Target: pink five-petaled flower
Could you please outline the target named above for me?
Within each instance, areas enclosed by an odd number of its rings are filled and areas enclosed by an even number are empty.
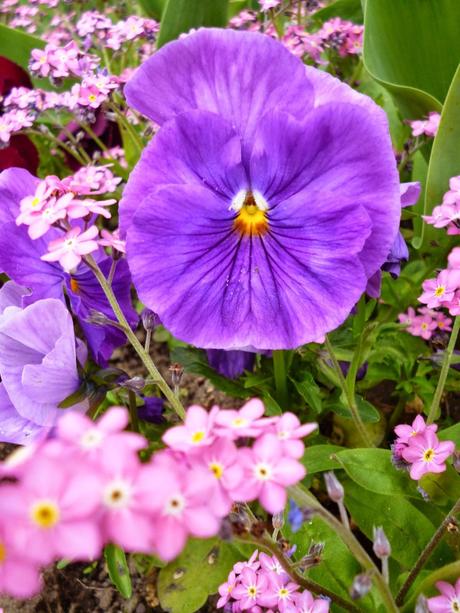
[[[74,227],[62,237],[51,242],[48,247],[50,252],[40,257],[42,260],[51,262],[58,261],[66,272],[70,272],[78,266],[82,259],[82,256],[92,253],[98,249],[98,244],[95,239],[98,235],[98,227],[92,226],[81,234],[81,227]]]
[[[9,523],[2,523],[3,519],[0,522],[0,593],[6,593],[18,598],[29,598],[39,591],[41,583],[38,567],[28,558],[26,549],[19,549],[14,542],[14,534]]]
[[[451,441],[446,441],[440,442],[434,432],[425,430],[427,431],[416,435],[409,439],[408,446],[402,450],[401,455],[407,462],[411,463],[410,473],[411,479],[418,480],[426,473],[437,473],[444,472],[446,468],[445,460],[455,451],[455,444]]]
[[[284,444],[273,434],[266,434],[258,438],[251,449],[245,448],[240,450],[241,462],[245,470],[244,491],[244,500],[249,501],[258,498],[263,507],[272,514],[280,512],[284,509],[287,497],[286,488],[300,481],[306,474],[305,468],[296,460],[286,454]],[[283,443],[289,444],[288,440]]]
[[[430,315],[426,314],[427,315],[418,316],[413,319],[412,324],[408,326],[407,331],[411,334],[415,336],[419,336],[425,340],[429,340],[437,326],[436,320],[435,322]]]
[[[146,477],[150,483],[154,485],[154,493],[151,497],[150,508],[153,513],[154,537],[152,544],[159,557],[166,561],[170,561],[178,555],[183,548],[189,534],[201,538],[206,538],[217,535],[220,525],[220,519],[213,514],[208,504],[214,488],[214,481],[208,470],[199,467],[187,468],[182,459],[177,459],[170,450],[155,454],[153,465],[146,467]]]
[[[211,444],[215,438],[213,431],[213,426],[216,414],[219,410],[216,406],[208,413],[205,409],[198,405],[193,405],[188,408],[185,420],[184,425],[171,428],[163,435],[162,440],[172,449],[186,452],[194,448]]]
[[[455,587],[447,582],[440,581],[435,584],[437,588],[442,594],[428,599],[428,608],[431,613],[455,613],[460,612],[460,577],[456,582]]]
[[[401,442],[407,444],[409,444],[411,438],[418,434],[422,434],[427,431],[436,432],[437,430],[437,425],[435,424],[427,425],[424,419],[421,415],[417,415],[411,425],[403,424],[396,426],[394,430],[398,438],[397,442]]]
[[[288,577],[271,573],[268,575],[269,583],[265,593],[261,598],[261,603],[268,607],[273,608],[281,613],[289,613],[295,610],[294,604],[295,596],[299,589],[299,585],[291,581],[287,581]]]
[[[232,592],[235,587],[237,583],[237,578],[235,572],[232,570],[229,575],[226,582],[219,586],[218,590],[220,597],[217,603],[217,608],[221,608],[224,607],[232,596]]]
[[[239,462],[239,451],[231,440],[225,439],[218,439],[212,444],[206,447],[201,447],[191,459],[191,466],[197,465],[206,468],[213,477],[215,485],[214,491],[209,501],[209,505],[211,509],[217,516],[222,517],[226,515],[230,512],[233,501],[239,500],[239,487],[243,479],[243,470]]]
[[[216,433],[222,436],[235,440],[241,437],[259,437],[264,431],[265,426],[276,421],[276,418],[262,418],[265,409],[263,402],[259,399],[255,398],[250,400],[239,410],[222,410],[217,413],[215,419]]]
[[[257,573],[254,569],[247,567],[241,573],[238,584],[232,591],[232,597],[237,600],[242,611],[263,603],[262,598],[266,593],[268,586],[268,574]]]
[[[65,558],[71,560],[83,560],[94,559],[99,555],[102,544],[95,513],[99,505],[101,480],[91,467],[81,463],[78,471],[62,462],[57,469],[55,461],[38,454],[23,473],[19,485],[10,485],[2,487],[2,516],[7,519],[14,536],[15,544],[20,550],[27,551],[28,559],[41,564],[47,564],[57,558]]]
[[[315,599],[311,593],[307,590],[306,590],[300,594],[296,594],[295,600],[296,610],[295,608],[296,613],[328,613],[330,609],[330,605],[329,600],[321,598]]]
[[[302,457],[304,452],[304,444],[302,439],[312,433],[319,426],[315,423],[301,424],[297,416],[290,412],[286,412],[278,419],[274,425],[276,435],[282,443],[284,453],[289,456],[298,459]]]
[[[447,269],[441,271],[435,279],[429,279],[423,282],[422,286],[424,291],[419,298],[420,302],[427,304],[429,308],[435,308],[440,306],[444,303],[452,300],[456,291],[460,286],[460,270]]]
[[[112,233],[107,230],[103,229],[101,232],[101,238],[99,241],[99,245],[107,247],[111,247],[112,249],[120,252],[121,253],[126,253],[126,241],[120,238],[119,228]]]

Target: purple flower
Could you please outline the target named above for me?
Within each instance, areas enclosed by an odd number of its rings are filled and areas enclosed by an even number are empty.
[[[48,240],[62,236],[57,230],[52,229],[46,234],[46,238],[30,239],[26,226],[16,226],[15,219],[19,213],[19,204],[22,198],[35,192],[39,180],[23,169],[12,168],[0,173],[0,270],[8,275],[15,282],[32,290],[32,294],[26,300],[27,304],[43,298],[55,298],[65,301],[64,289],[69,297],[72,309],[78,319],[94,358],[100,364],[104,365],[111,356],[113,349],[125,343],[125,337],[122,331],[109,325],[103,327],[87,322],[93,310],[101,313],[114,320],[113,312],[93,272],[83,263],[71,274],[66,273],[58,263],[42,261],[41,256],[48,253]],[[129,322],[134,326],[137,322],[138,318],[131,304],[130,292],[131,278],[126,261],[122,259],[117,261],[112,286],[114,292]],[[101,255],[96,257],[103,273],[108,276],[112,263],[112,258]]]
[[[63,411],[57,407],[59,403],[77,390],[80,384],[77,368],[77,351],[72,319],[64,304],[56,299],[40,300],[23,308],[23,300],[28,291],[11,282],[0,288],[0,374],[2,381],[0,385],[0,441],[28,444],[52,427]],[[87,401],[74,405],[75,410],[87,410]]]
[[[252,370],[255,359],[255,354],[252,352],[233,350],[228,351],[217,349],[208,349],[207,352],[208,361],[211,367],[224,376],[231,379],[235,379],[242,375],[245,370]]]
[[[367,286],[367,280],[382,266],[396,237],[400,217],[399,184],[385,114],[373,102],[323,72],[306,66],[273,39],[256,33],[205,28],[164,47],[140,67],[125,89],[129,104],[162,126],[132,173],[121,204],[122,231],[127,234],[127,258],[140,299],[157,314],[174,336],[203,348],[268,349],[292,348],[319,338],[342,323]]]

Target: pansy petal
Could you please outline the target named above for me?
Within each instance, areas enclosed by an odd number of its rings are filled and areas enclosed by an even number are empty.
[[[217,113],[232,123],[245,142],[249,141],[261,114],[279,106],[294,116],[303,117],[313,105],[313,88],[306,76],[304,64],[272,38],[259,34],[231,30],[201,29],[195,33],[168,44],[143,63],[125,87],[125,94],[129,104],[161,125],[174,116],[187,111],[199,109]]]
[[[350,104],[335,103],[323,106],[308,115],[304,121],[299,122],[284,112],[275,111],[265,115],[256,132],[250,170],[252,188],[261,192],[271,207],[286,206],[286,200],[294,195],[304,208],[307,201],[309,210],[322,211],[326,194],[334,194],[337,209],[342,205],[352,203],[366,209],[372,223],[372,230],[365,244],[360,257],[368,277],[375,273],[385,261],[397,235],[400,217],[399,180],[388,136],[381,133],[380,129],[366,109]],[[336,223],[340,225],[340,218],[337,212]]]
[[[180,115],[165,124],[149,145],[145,149],[138,163],[132,172],[120,204],[120,223],[124,232],[130,226],[133,214],[145,197],[163,184],[182,184],[206,186],[226,198],[230,202],[237,193],[247,185],[246,175],[241,162],[241,141],[231,124],[214,113],[203,111],[194,111]]]
[[[26,170],[22,168],[9,168],[0,173],[0,222],[1,224],[15,220],[20,211],[20,201],[25,197],[29,195],[33,195],[39,182],[39,180]]]
[[[20,445],[28,445],[38,438],[42,434],[46,433],[46,429],[31,421],[19,415],[11,401],[2,383],[0,383],[0,442],[12,443]]]

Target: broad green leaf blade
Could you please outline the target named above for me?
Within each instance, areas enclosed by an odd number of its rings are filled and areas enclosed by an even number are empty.
[[[317,23],[323,23],[328,20],[335,17],[339,17],[345,20],[349,20],[355,23],[363,24],[363,12],[361,4],[361,0],[338,0],[325,7],[317,11],[312,15],[312,19]]]
[[[366,3],[365,17],[364,60],[367,69],[373,77],[390,91],[404,116],[411,118],[421,117],[429,111],[440,110],[460,58],[460,38],[458,34],[458,25],[460,21],[460,2],[456,0],[389,0],[373,0]]]
[[[401,496],[405,497],[409,496],[420,498],[420,494],[416,490],[415,483],[410,478],[406,472],[396,470],[391,461],[391,451],[383,449],[351,449],[347,450],[343,450],[336,454],[337,460],[340,465],[346,472],[351,479],[362,487],[369,491],[384,495],[393,496]]]
[[[166,4],[166,0],[139,0],[139,4],[140,4],[145,14],[154,19],[160,20],[165,6]]]
[[[174,613],[193,613],[201,608],[207,600],[209,595],[217,592],[219,585],[225,581],[231,569],[236,562],[242,559],[241,553],[232,545],[213,539],[202,540],[191,539],[184,550],[178,558],[160,570],[158,578],[158,595],[162,609]]]
[[[0,23],[0,56],[4,56],[27,70],[32,49],[37,48],[44,48],[45,42],[38,38],[19,30],[12,29]]]
[[[322,409],[322,401],[320,389],[314,379],[312,374],[308,372],[304,372],[297,378],[289,377],[298,392],[315,414],[320,414]]]
[[[438,438],[443,441],[450,440],[455,443],[458,449],[460,446],[460,423],[457,424],[442,430],[437,433]]]
[[[343,447],[335,445],[314,445],[314,446],[306,448],[302,461],[302,462],[307,469],[307,474],[331,470],[340,468],[340,466],[336,460],[330,457],[334,454],[343,451]]]
[[[345,504],[355,522],[368,538],[373,539],[373,526],[382,526],[391,544],[392,550],[392,557],[400,563],[405,570],[411,568],[434,533],[436,528],[427,517],[403,497],[383,495],[368,491],[352,481],[344,480],[342,482],[345,488]],[[429,568],[452,560],[452,553],[446,544],[442,543],[435,551],[427,564]]]
[[[123,597],[129,599],[132,594],[132,586],[130,574],[125,554],[123,550],[114,544],[110,544],[105,547],[104,552],[110,578],[113,583]]]
[[[449,188],[449,178],[460,174],[460,66],[459,66],[451,83],[444,106],[439,127],[434,141],[428,168],[425,198],[425,205],[424,214],[430,215],[435,205],[441,204],[443,195]],[[437,230],[427,224],[423,224],[420,243],[427,245],[430,238],[443,231]]]
[[[227,24],[228,18],[228,0],[168,0],[163,12],[158,40],[158,48],[170,41],[175,39],[182,33],[188,32],[191,28],[198,28],[204,26],[211,27],[209,26],[223,27]]]

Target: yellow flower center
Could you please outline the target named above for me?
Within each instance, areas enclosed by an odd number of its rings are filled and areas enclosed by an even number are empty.
[[[252,236],[262,236],[267,232],[269,227],[266,211],[258,207],[252,191],[247,191],[243,204],[239,210],[234,222],[234,228],[243,235]]]
[[[434,295],[437,297],[438,297],[442,296],[445,292],[445,287],[443,286],[438,286],[435,291]]]
[[[48,529],[54,526],[58,523],[60,516],[59,509],[55,502],[48,500],[40,500],[33,504],[30,511],[30,516],[33,522],[39,527],[44,529]]]
[[[218,480],[222,477],[224,471],[223,467],[220,463],[216,462],[209,463],[209,467],[211,471]]]
[[[257,595],[257,587],[255,586],[250,586],[247,588],[247,592],[250,597],[255,598]]]
[[[430,448],[426,450],[425,451],[423,455],[423,460],[426,462],[431,462],[434,458],[435,453],[434,449]]]
[[[40,198],[36,197],[34,197],[31,202],[31,208],[33,208],[37,207],[40,203]]]
[[[281,588],[278,593],[279,595],[279,597],[284,598],[289,595],[289,591],[285,588]]]
[[[202,431],[197,431],[193,433],[191,439],[193,441],[191,442],[196,444],[200,442],[204,439],[205,435],[206,434]]]
[[[2,564],[6,559],[7,554],[6,547],[3,543],[0,542],[0,564]]]
[[[74,293],[78,293],[79,291],[79,286],[77,281],[73,278],[71,278],[70,283],[70,287],[72,292]]]

